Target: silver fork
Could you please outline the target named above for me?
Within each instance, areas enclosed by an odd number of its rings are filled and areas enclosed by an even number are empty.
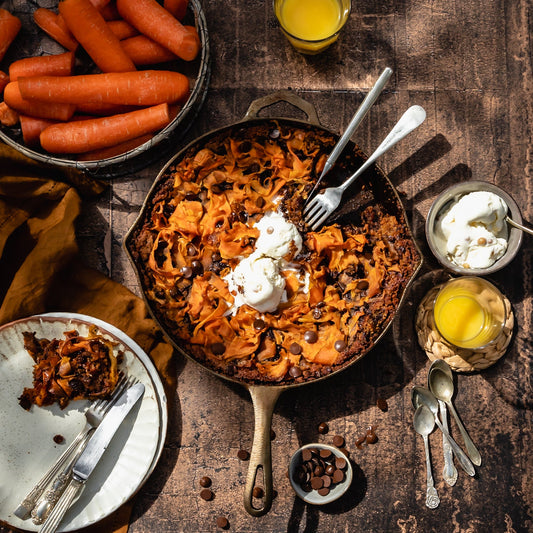
[[[402,116],[388,135],[375,151],[356,172],[349,177],[339,187],[330,187],[321,193],[317,195],[308,203],[304,209],[304,219],[307,224],[313,231],[317,230],[330,215],[336,210],[340,203],[343,194],[348,187],[372,164],[381,156],[412,131],[418,127],[425,120],[426,112],[422,107],[416,105],[410,107]]]
[[[106,400],[101,399],[94,402],[85,413],[86,423],[84,427],[72,442],[51,467],[43,476],[36,485],[25,497],[14,512],[16,516],[23,520],[27,519],[34,510],[39,499],[53,479],[57,476],[69,461],[70,458],[83,450],[88,442],[90,437],[95,429],[101,422],[107,412],[120,396],[127,384],[125,376],[122,373],[110,399]]]

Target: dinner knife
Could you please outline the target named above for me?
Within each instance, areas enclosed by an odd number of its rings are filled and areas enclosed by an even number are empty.
[[[71,480],[54,508],[50,513],[38,533],[53,533],[62,521],[67,511],[83,489],[87,480],[98,463],[118,429],[127,415],[143,395],[145,388],[141,382],[126,389],[117,402],[110,410],[94,433],[87,446],[78,459],[73,467]]]

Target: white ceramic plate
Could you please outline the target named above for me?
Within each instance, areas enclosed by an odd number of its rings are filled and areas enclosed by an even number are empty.
[[[153,470],[161,454],[167,430],[167,409],[165,393],[156,369],[146,353],[128,336],[113,326],[102,321],[85,315],[69,313],[51,313],[27,318],[0,327],[0,473],[0,519],[13,527],[34,531],[40,529],[30,520],[21,520],[12,514],[21,501],[86,423],[84,413],[90,403],[86,401],[73,401],[62,411],[57,405],[43,408],[33,406],[29,412],[20,407],[18,399],[25,387],[32,387],[33,360],[24,349],[22,331],[34,331],[38,338],[62,338],[65,331],[76,329],[82,335],[86,335],[90,324],[96,325],[100,333],[118,343],[117,349],[123,349],[124,360],[120,368],[128,375],[136,376],[145,386],[145,393],[139,408],[132,411],[121,426],[88,481],[80,498],[67,513],[58,531],[72,531],[101,520],[122,505],[141,487]],[[65,436],[65,443],[58,445],[52,440],[55,435]]]

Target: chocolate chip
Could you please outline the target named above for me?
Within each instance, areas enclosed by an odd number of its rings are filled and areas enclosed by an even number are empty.
[[[255,319],[253,323],[253,325],[254,329],[258,331],[263,329],[266,325],[265,321],[261,319]]]
[[[302,460],[303,462],[307,462],[311,460],[312,458],[312,453],[310,449],[308,448],[304,449],[303,449],[301,453]]]
[[[197,250],[195,246],[191,243],[190,242],[187,246],[187,255],[190,256],[194,256],[197,254]]]
[[[343,471],[338,469],[333,473],[332,480],[333,482],[337,484],[342,482],[343,481],[344,481],[345,476]]]
[[[313,471],[313,475],[321,477],[324,473],[324,467],[321,465],[316,465]]]
[[[338,448],[342,448],[345,444],[345,440],[343,437],[339,435],[335,435],[333,438],[333,445],[337,447]]]
[[[258,208],[262,208],[265,204],[266,203],[263,197],[258,197],[255,203]]]
[[[289,349],[292,354],[297,355],[301,353],[302,351],[302,347],[297,343],[295,342],[290,345]]]
[[[318,320],[322,317],[322,313],[321,309],[317,308],[316,307],[313,311],[313,318],[317,320]]]
[[[329,427],[327,423],[323,422],[319,424],[318,428],[318,432],[321,434],[327,434],[329,430]]]
[[[334,344],[334,348],[339,352],[343,351],[346,347],[346,342],[343,340],[337,340]]]
[[[227,518],[223,516],[219,516],[218,518],[217,516],[216,523],[217,527],[221,529],[227,529],[229,526],[229,522]]]
[[[203,272],[203,264],[199,261],[195,260],[191,264],[194,276],[195,275],[201,275]]]
[[[237,454],[237,456],[240,460],[247,461],[249,458],[249,453],[247,450],[241,449],[240,449]]]
[[[367,430],[366,437],[365,439],[368,444],[372,444],[376,443],[378,439],[376,434],[372,426],[370,426]]]
[[[318,490],[318,494],[321,496],[326,496],[330,493],[330,489],[327,487],[323,487]]]
[[[316,343],[318,339],[318,335],[316,331],[312,330],[309,330],[304,333],[304,339],[307,343],[311,344]]]
[[[302,375],[302,371],[301,370],[298,366],[291,366],[289,370],[289,374],[294,378],[300,377]]]
[[[224,344],[220,342],[216,342],[211,345],[211,350],[214,355],[221,355],[225,352],[225,348],[226,349]]]
[[[320,457],[326,461],[331,458],[332,454],[332,452],[328,449],[321,449],[320,452]]]
[[[65,440],[65,439],[62,435],[58,434],[53,437],[53,441],[57,444],[60,444],[64,442]]]
[[[184,278],[188,279],[192,277],[193,273],[193,272],[192,268],[185,266],[181,268],[181,273]]]
[[[333,475],[334,471],[335,473],[336,468],[334,465],[330,464],[326,466],[325,473],[329,476]]]
[[[385,412],[389,411],[388,410],[388,405],[386,400],[382,398],[378,398],[376,402],[377,407],[382,411]]]
[[[274,430],[272,428],[270,431],[270,440],[275,440],[276,436],[276,434]]]
[[[323,481],[321,477],[313,477],[311,480],[311,487],[315,490],[321,489],[323,486]]]
[[[347,460],[341,457],[336,457],[335,462],[336,469],[343,470],[346,468],[347,464]]]
[[[206,501],[209,501],[213,499],[214,495],[214,494],[210,489],[206,488],[205,488],[200,491],[200,497]]]
[[[323,483],[323,487],[327,488],[331,486],[332,484],[332,478],[328,475],[323,475],[322,477]]]
[[[369,284],[367,280],[360,280],[357,284],[356,288],[360,290],[364,290],[368,289],[369,285]]]
[[[255,486],[253,489],[252,493],[254,498],[260,499],[263,498],[264,494],[264,489],[259,486]]]
[[[210,487],[212,482],[211,478],[207,476],[203,476],[199,481],[200,486],[204,487],[205,488]]]

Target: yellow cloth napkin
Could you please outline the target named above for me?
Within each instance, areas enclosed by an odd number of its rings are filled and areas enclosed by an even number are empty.
[[[172,399],[176,379],[172,347],[165,342],[161,333],[148,313],[144,302],[124,287],[96,271],[84,266],[79,259],[74,224],[81,208],[81,195],[96,195],[105,190],[105,185],[71,169],[60,169],[35,163],[6,145],[0,144],[0,324],[42,312],[63,311],[83,313],[109,322],[129,335],[150,355],[160,374],[168,397]],[[127,532],[132,503],[130,501],[106,519],[91,527],[83,529],[84,533]]]

